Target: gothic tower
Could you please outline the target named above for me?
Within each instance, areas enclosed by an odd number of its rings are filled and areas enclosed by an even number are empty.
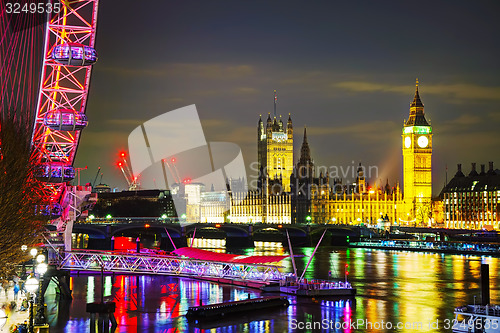
[[[314,165],[310,155],[310,150],[309,145],[307,139],[307,134],[306,127],[304,127],[304,134],[300,157],[296,166],[297,178],[313,178],[313,171]]]
[[[286,126],[284,126],[281,116],[277,120],[276,113],[276,106],[277,98],[275,90],[274,101],[274,116],[272,120],[269,113],[265,127],[261,119],[259,119],[258,126],[258,165],[260,176],[259,186],[264,187],[268,185],[270,181],[274,184],[280,183],[282,187],[282,191],[290,192],[290,179],[293,169],[293,129],[291,117],[289,116]]]
[[[416,219],[416,223],[427,223],[430,214],[432,190],[432,178],[431,174],[432,168],[432,128],[425,118],[424,110],[424,106],[420,98],[418,88],[418,80],[417,78],[415,95],[413,101],[410,105],[410,113],[409,118],[404,124],[402,136],[404,195],[405,206],[410,218],[408,219]]]

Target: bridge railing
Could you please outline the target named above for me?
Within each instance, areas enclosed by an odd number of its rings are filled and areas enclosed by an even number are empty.
[[[277,282],[285,279],[286,275],[279,270],[280,266],[259,264],[246,264],[208,261],[172,256],[149,254],[135,254],[112,251],[66,251],[56,266],[60,269],[83,271],[100,271],[125,273],[148,274],[173,275],[188,277],[223,278],[265,283],[272,282]]]

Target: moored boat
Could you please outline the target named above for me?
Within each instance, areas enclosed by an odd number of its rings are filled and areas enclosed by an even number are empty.
[[[202,305],[194,307],[189,307],[189,308],[185,316],[190,320],[217,319],[229,315],[235,315],[240,314],[243,312],[274,308],[285,307],[289,307],[289,300],[285,297],[273,296],[244,300],[228,302],[206,305]]]
[[[500,333],[500,305],[490,304],[489,273],[489,264],[481,264],[481,281],[480,285],[481,289],[481,304],[468,305],[455,308],[455,317],[452,323],[452,331],[458,333]]]
[[[261,287],[262,291],[273,292],[277,292],[301,296],[315,297],[320,296],[356,296],[356,289],[348,282],[341,282],[343,281],[334,282],[322,280],[314,280],[310,281],[304,280],[299,283],[288,281],[282,281],[279,283],[269,285]]]
[[[291,242],[287,231],[288,243],[293,265],[294,273],[285,279],[278,282],[263,286],[260,289],[266,292],[277,292],[301,296],[315,297],[320,296],[352,297],[356,295],[356,290],[347,280],[348,271],[347,270],[348,265],[346,263],[345,282],[341,281],[311,280],[304,279],[305,272],[306,272],[326,231],[325,229],[314,250],[301,276],[298,278]]]
[[[452,328],[453,332],[462,333],[500,333],[500,305],[469,305],[455,308],[455,317]]]

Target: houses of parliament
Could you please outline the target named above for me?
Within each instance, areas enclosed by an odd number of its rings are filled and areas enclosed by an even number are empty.
[[[427,225],[431,221],[432,169],[432,127],[425,118],[424,107],[419,94],[417,82],[414,98],[410,105],[409,116],[402,127],[403,189],[398,183],[369,186],[365,177],[366,170],[360,163],[357,169],[355,182],[347,183],[345,179],[331,178],[327,171],[315,166],[307,138],[307,130],[304,126],[299,158],[294,158],[293,148],[294,132],[291,114],[285,122],[281,118],[276,116],[276,96],[275,94],[274,115],[268,114],[265,122],[262,117],[258,120],[257,129],[258,181],[257,189],[246,191],[230,190],[227,197],[208,192],[201,195],[200,222],[263,223],[285,224],[292,223],[373,224],[387,223],[405,225]]]

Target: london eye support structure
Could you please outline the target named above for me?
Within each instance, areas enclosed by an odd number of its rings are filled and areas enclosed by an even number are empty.
[[[49,218],[60,233],[64,233],[66,247],[71,246],[71,234],[72,224],[81,214],[84,209],[83,205],[89,201],[90,187],[69,186],[75,176],[74,161],[82,130],[87,126],[86,106],[90,82],[92,66],[96,61],[95,41],[97,24],[98,0],[65,1],[49,0],[48,2],[36,1],[38,13],[43,12],[45,29],[43,39],[41,67],[37,74],[32,71],[20,74],[37,80],[38,91],[29,90],[23,93],[36,95],[34,106],[33,116],[31,145],[36,163],[35,176],[43,185],[43,194],[46,204],[39,210]],[[20,47],[20,52],[29,52],[33,48],[32,41],[27,39],[19,42],[25,45]],[[29,17],[31,5],[27,0],[28,6],[23,13],[23,7],[19,8],[20,14]],[[27,21],[25,29],[32,29]],[[13,10],[4,6],[6,11]]]

